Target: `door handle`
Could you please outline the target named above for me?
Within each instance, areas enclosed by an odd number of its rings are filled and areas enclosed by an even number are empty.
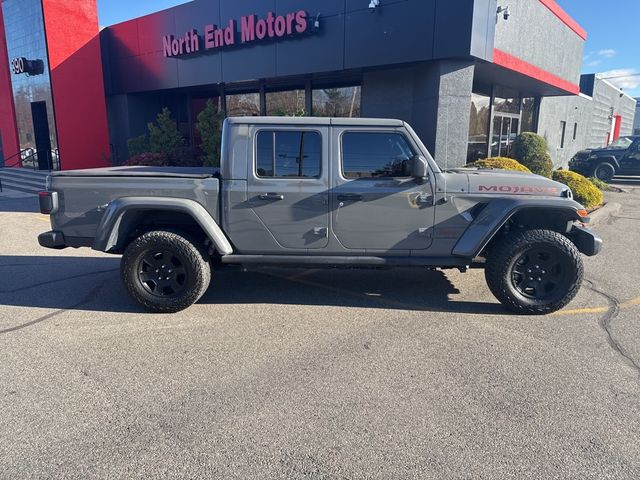
[[[273,193],[265,193],[267,194],[263,194],[259,195],[260,200],[275,201],[277,201],[284,200],[284,196],[283,194]]]
[[[340,201],[345,201],[350,202],[361,201],[363,198],[363,196],[359,194],[341,194],[337,196],[339,202]]]

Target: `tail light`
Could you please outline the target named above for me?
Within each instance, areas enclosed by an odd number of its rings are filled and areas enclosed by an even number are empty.
[[[39,203],[41,213],[47,215],[55,214],[58,209],[58,196],[57,192],[42,191],[38,193]]]

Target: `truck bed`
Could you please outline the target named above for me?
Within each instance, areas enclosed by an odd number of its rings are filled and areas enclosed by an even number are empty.
[[[149,198],[170,198],[193,201],[203,206],[216,222],[219,218],[219,193],[220,181],[219,170],[215,168],[129,166],[57,172],[52,173],[50,184],[51,191],[56,192],[60,200],[59,209],[51,216],[52,228],[63,232],[69,246],[91,246],[107,208],[114,200],[133,197],[140,199]]]

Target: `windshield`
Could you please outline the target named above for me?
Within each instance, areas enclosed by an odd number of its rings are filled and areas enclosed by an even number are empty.
[[[633,138],[627,137],[621,137],[609,145],[610,148],[621,148],[626,149],[630,147],[633,142]]]

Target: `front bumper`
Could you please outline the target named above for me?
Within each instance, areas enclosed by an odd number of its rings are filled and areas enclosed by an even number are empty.
[[[569,165],[569,170],[580,174],[584,176],[590,176],[593,170],[588,164],[580,163],[574,163],[570,162]]]
[[[38,241],[41,246],[47,248],[60,250],[61,249],[67,248],[66,240],[62,232],[56,231],[50,231],[40,234],[38,237]]]
[[[603,242],[601,238],[596,235],[592,230],[581,224],[574,224],[574,225],[569,235],[580,252],[588,256],[596,256],[601,250]]]

